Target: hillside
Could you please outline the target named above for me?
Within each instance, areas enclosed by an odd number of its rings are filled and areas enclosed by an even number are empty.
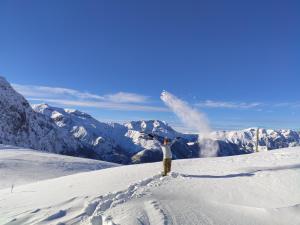
[[[161,154],[159,142],[156,140],[152,140],[148,139],[146,134],[154,134],[160,137],[168,137],[172,139],[179,136],[183,137],[182,143],[187,143],[188,141],[197,139],[197,135],[186,135],[178,132],[173,129],[166,123],[158,120],[138,121],[132,121],[124,124],[100,122],[88,114],[81,112],[77,110],[65,109],[50,106],[46,104],[40,104],[36,105],[33,105],[33,109],[38,113],[42,114],[50,119],[61,129],[77,140],[87,149],[94,152],[94,158],[100,159],[102,160],[127,164],[134,162],[151,162],[161,160],[162,155]],[[188,155],[182,155],[183,159]],[[184,149],[188,148],[187,145]]]
[[[56,127],[54,123],[48,118],[35,112],[25,98],[14,90],[8,82],[2,77],[0,77],[0,144],[5,144],[29,148],[58,153],[66,154],[70,151],[79,153],[81,145],[73,138],[63,138],[68,135]]]
[[[9,188],[25,184],[49,179],[73,174],[77,173],[103,169],[118,166],[120,165],[101,161],[88,159],[53,154],[17,147],[0,145],[0,189]]]
[[[1,206],[0,211],[0,224],[12,225],[17,224],[50,224],[95,224],[111,225],[115,224],[129,225],[146,224],[150,225],[171,224],[189,225],[193,224],[214,225],[222,224],[227,225],[235,224],[244,225],[258,224],[263,225],[293,225],[300,224],[300,194],[299,190],[300,176],[300,147],[294,147],[275,151],[228,157],[178,160],[174,162],[172,175],[161,179],[159,174],[161,167],[160,163],[133,165],[71,175],[16,187],[12,194],[10,189],[0,189]]]

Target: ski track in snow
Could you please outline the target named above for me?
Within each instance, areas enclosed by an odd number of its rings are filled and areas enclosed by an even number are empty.
[[[92,225],[122,225],[114,222],[114,218],[109,214],[108,210],[129,202],[129,201],[137,199],[144,198],[145,200],[143,204],[143,218],[136,217],[136,219],[140,225],[173,225],[177,224],[176,219],[171,216],[158,199],[152,199],[152,193],[153,189],[167,184],[175,179],[192,179],[183,174],[172,172],[169,176],[163,177],[159,174],[153,176],[129,185],[125,190],[110,193],[97,197],[92,200],[86,200],[86,204],[83,208],[80,214],[76,214],[62,222],[54,224],[61,225],[69,224]],[[20,222],[36,224],[43,224],[49,222],[54,222],[59,219],[63,219],[72,209],[67,207],[73,202],[82,200],[82,198],[77,198],[75,197],[51,207],[59,209],[56,212],[46,215],[36,217],[32,217],[32,215],[46,209],[36,209],[30,212],[23,212],[24,216],[19,217],[17,222],[13,220],[8,224],[19,224]],[[280,211],[287,211],[292,209],[295,211],[300,212],[300,204],[292,206],[272,209],[257,208],[253,208],[253,210],[263,210],[266,214],[267,210],[271,213],[276,213]],[[201,220],[207,224],[214,224],[203,214]],[[183,214],[182,215],[178,212],[182,218],[187,221],[190,219]],[[225,204],[224,205],[230,206],[235,208],[237,205]],[[237,207],[248,208],[252,208],[240,205]]]
[[[129,185],[127,189],[125,190],[113,193],[108,193],[107,195],[101,196],[97,198],[92,201],[85,207],[81,216],[83,218],[81,224],[88,225],[88,224],[95,225],[118,225],[113,222],[113,218],[110,216],[106,216],[105,213],[107,210],[115,207],[121,204],[123,204],[133,199],[144,197],[145,195],[149,195],[148,190],[150,188],[157,187],[162,185],[166,182],[170,181],[171,178],[179,178],[186,179],[178,173],[171,172],[170,176],[163,177],[159,174],[149,178],[145,179],[133,184]],[[167,215],[166,214],[157,200],[151,200],[145,202],[145,208],[147,213],[148,219],[148,224],[165,225],[169,224]]]
[[[162,208],[159,202],[157,201],[149,201],[151,202],[146,202],[146,209],[147,209],[149,210],[147,211],[152,213],[149,213],[150,217],[150,223],[148,224],[166,225],[170,224],[169,223],[168,221],[168,217],[164,210]],[[158,222],[156,218],[158,218],[159,221]]]
[[[96,198],[88,202],[80,214],[73,217],[62,223],[58,223],[59,225],[70,224],[93,225],[119,225],[115,223],[114,224],[112,216],[106,215],[106,211],[119,205],[126,203],[131,200],[141,198],[149,194],[148,189],[158,187],[169,181],[173,178],[182,177],[180,178],[186,179],[178,173],[173,173],[166,177],[163,177],[159,174],[153,176],[130,185],[125,190],[107,194]],[[80,201],[80,198],[73,198],[52,207],[53,208],[60,208],[59,210],[53,213],[39,216],[37,217],[32,217],[32,215],[47,209],[36,209],[32,211],[22,213],[23,216],[19,215],[18,220],[15,219],[9,222],[9,224],[29,223],[36,224],[42,224],[48,222],[55,222],[55,220],[64,218],[71,209],[72,208],[68,208],[68,204],[76,201]],[[163,225],[173,224],[168,222],[168,218],[161,206],[157,200],[145,201],[145,208],[147,215],[148,224]]]

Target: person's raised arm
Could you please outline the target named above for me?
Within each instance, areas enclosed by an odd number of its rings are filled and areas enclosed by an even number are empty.
[[[173,140],[170,144],[170,146],[171,146],[182,137],[177,137],[174,139]]]

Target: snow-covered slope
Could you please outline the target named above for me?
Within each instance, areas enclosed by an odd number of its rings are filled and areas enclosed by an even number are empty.
[[[97,170],[118,166],[118,164],[115,164],[101,161],[67,156],[42,152],[10,146],[0,145],[0,189],[11,187],[39,181],[68,175],[86,171]]]
[[[0,189],[0,224],[12,225],[17,224],[46,224],[93,224],[111,225],[115,224],[130,225],[145,224],[149,225],[172,224],[189,225],[193,224],[212,225],[230,225],[234,224],[245,225],[257,224],[262,225],[300,225],[300,194],[299,190],[300,178],[300,147],[296,147],[274,151],[229,157],[178,160],[174,162],[172,175],[164,178],[160,178],[161,163],[156,163],[125,166],[67,176],[16,187],[12,194],[10,189]]]
[[[59,153],[78,152],[80,148],[80,144],[74,139],[69,137],[69,135],[56,127],[54,123],[48,118],[41,114],[35,112],[24,97],[16,92],[6,80],[2,77],[0,77],[0,144],[5,144],[18,146],[52,152]]]
[[[91,157],[109,161],[123,163],[129,163],[130,155],[140,150],[138,146],[134,144],[130,138],[125,136],[128,129],[122,125],[115,123],[106,123],[100,122],[88,114],[76,110],[57,108],[59,107],[52,107],[46,104],[41,104],[37,105],[33,105],[33,109],[37,112],[44,115],[49,118],[61,129],[76,139],[86,148],[90,150],[95,154]]]

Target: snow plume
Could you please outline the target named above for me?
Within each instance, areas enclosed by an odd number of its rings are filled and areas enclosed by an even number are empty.
[[[199,134],[199,144],[201,151],[200,157],[211,157],[216,156],[219,148],[217,141],[213,140],[211,137],[211,129],[208,120],[204,114],[191,107],[185,102],[179,99],[175,96],[167,91],[163,91],[161,94],[161,99],[177,116],[188,128],[195,129]]]

